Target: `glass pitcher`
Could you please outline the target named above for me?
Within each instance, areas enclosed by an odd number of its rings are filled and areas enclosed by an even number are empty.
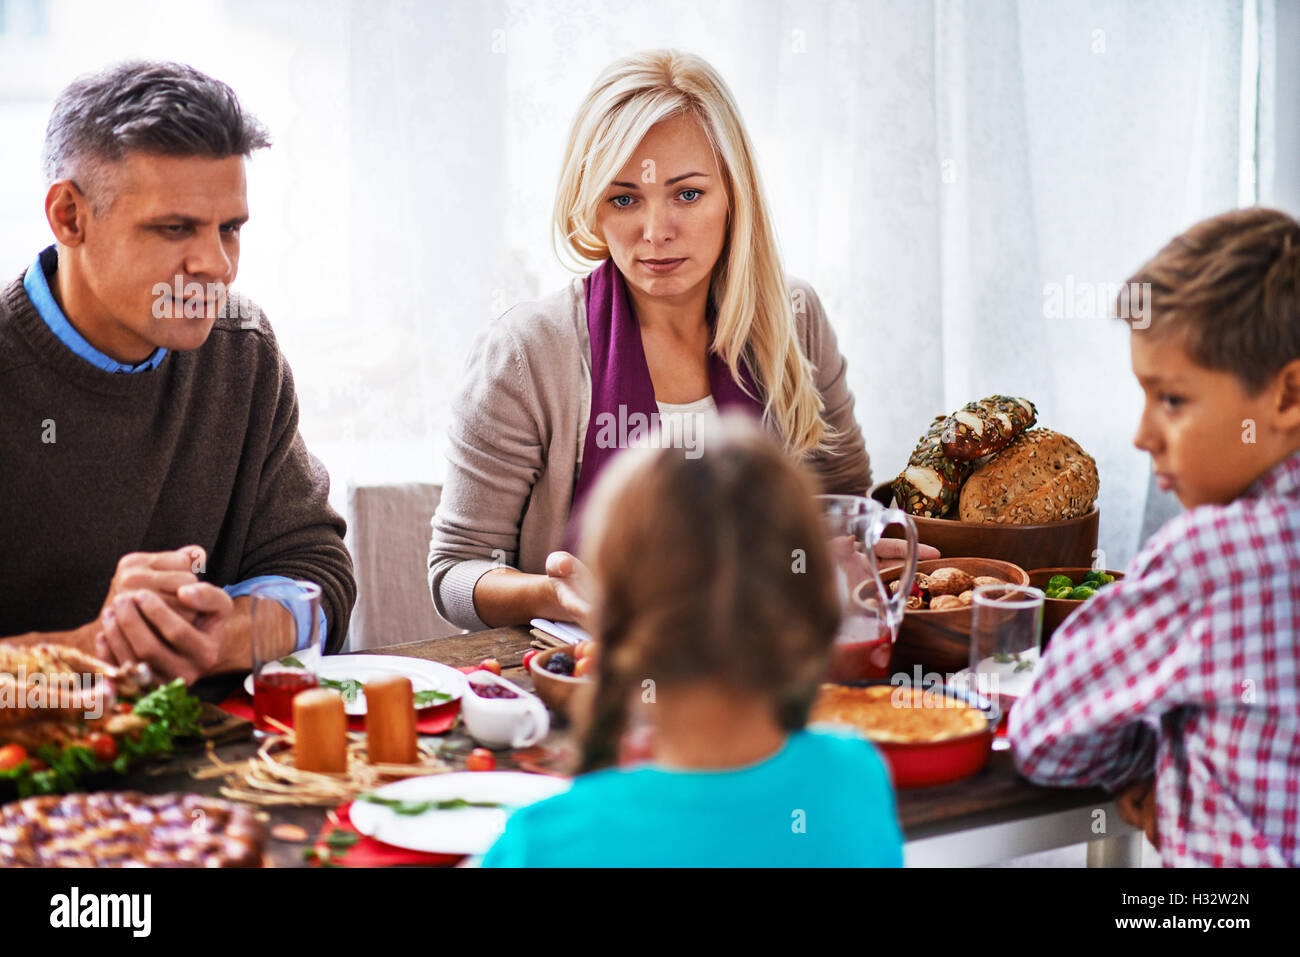
[[[829,681],[854,681],[887,677],[893,649],[916,572],[918,539],[915,525],[908,513],[896,508],[887,508],[866,496],[840,495],[818,495],[828,536],[836,584],[842,611],[842,620],[832,652]],[[874,548],[890,525],[902,525],[908,550],[897,576],[891,568],[887,575],[899,583],[894,590],[883,579]]]

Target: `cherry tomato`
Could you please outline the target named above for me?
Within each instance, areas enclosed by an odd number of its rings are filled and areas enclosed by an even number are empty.
[[[19,766],[28,758],[27,752],[21,745],[11,744],[0,748],[0,770],[10,770]]]
[[[590,656],[579,659],[576,663],[574,673],[574,677],[582,677],[593,671],[595,667],[595,659]]]
[[[88,736],[87,743],[96,758],[102,763],[109,764],[117,757],[118,749],[116,740],[109,734],[102,732],[93,732]]]
[[[475,748],[466,759],[466,768],[470,771],[492,771],[495,767],[495,757],[491,751],[485,748]]]
[[[526,652],[523,657],[522,664],[523,669],[527,672],[530,670],[530,663],[534,657],[535,658],[538,653],[536,649],[533,649]]]
[[[488,671],[496,675],[501,675],[501,666],[499,662],[496,658],[485,658],[479,664],[478,669]]]

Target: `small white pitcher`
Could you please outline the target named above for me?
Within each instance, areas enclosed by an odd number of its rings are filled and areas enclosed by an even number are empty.
[[[476,671],[467,676],[471,686],[461,698],[461,711],[467,732],[480,744],[492,749],[529,747],[541,741],[549,732],[549,712],[539,699],[506,679],[486,671]],[[485,698],[474,692],[474,684],[486,685],[493,684],[511,690],[517,696],[512,698]]]

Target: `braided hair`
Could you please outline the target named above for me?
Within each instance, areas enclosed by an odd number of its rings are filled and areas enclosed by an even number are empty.
[[[839,623],[840,611],[813,478],[749,419],[727,416],[699,458],[686,458],[680,449],[631,449],[611,463],[594,490],[586,512],[581,552],[598,585],[595,613],[598,648],[595,688],[580,726],[583,772],[614,765],[634,697],[653,705],[658,688],[713,681],[736,691],[767,696],[779,725],[790,731],[803,727]]]

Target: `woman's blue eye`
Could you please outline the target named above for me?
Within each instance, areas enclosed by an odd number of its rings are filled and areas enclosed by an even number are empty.
[[[626,194],[613,197],[610,201],[616,208],[627,208],[631,203],[633,197]],[[623,200],[629,201],[624,204]]]
[[[685,189],[678,195],[688,203],[693,202],[701,195],[701,191],[694,189]]]

